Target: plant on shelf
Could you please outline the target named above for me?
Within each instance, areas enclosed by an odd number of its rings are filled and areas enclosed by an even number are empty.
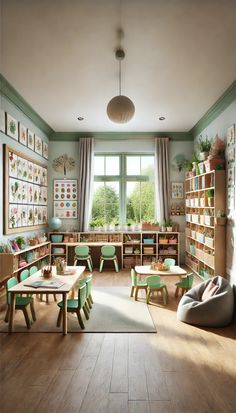
[[[207,192],[208,206],[210,207],[214,206],[214,189],[208,189]]]
[[[172,230],[173,223],[172,220],[168,219],[169,220],[166,220],[164,225],[165,225],[167,232],[171,232]]]
[[[20,236],[18,236],[15,241],[16,241],[16,242],[18,246],[21,250],[25,249],[26,243],[26,241],[24,237]]]
[[[207,159],[209,155],[209,152],[211,148],[211,141],[206,137],[204,141],[201,136],[198,143],[199,152],[200,150],[199,159],[203,161]]]
[[[221,210],[217,211],[217,213],[215,219],[215,223],[218,225],[225,225],[227,220],[226,214],[224,210]]]

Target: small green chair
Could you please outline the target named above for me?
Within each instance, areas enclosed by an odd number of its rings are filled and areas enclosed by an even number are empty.
[[[194,275],[192,272],[185,277],[182,278],[180,282],[175,283],[176,286],[175,297],[178,297],[179,290],[181,289],[181,291],[182,295],[190,289],[192,288],[193,281],[194,277]]]
[[[86,308],[88,312],[89,313],[92,308],[93,301],[91,293],[92,287],[92,276],[89,276],[79,281],[79,286],[87,285],[86,286]]]
[[[137,278],[137,274],[135,270],[133,269],[131,269],[131,293],[130,295],[132,298],[135,291],[135,300],[137,300],[138,296],[138,291],[142,289],[145,290],[145,291],[147,295],[147,282],[145,281],[138,281]]]
[[[74,313],[78,314],[77,315],[78,321],[82,330],[85,328],[80,311],[82,309],[83,309],[85,316],[87,320],[89,319],[89,315],[86,306],[86,288],[87,290],[86,284],[79,286],[78,293],[78,298],[74,299],[71,299],[67,300],[67,312]],[[63,310],[63,301],[62,301],[57,304],[60,308],[57,321],[57,327],[60,327],[62,318]]]
[[[115,271],[118,272],[119,272],[118,262],[116,254],[116,250],[114,246],[112,245],[106,245],[101,247],[101,252],[100,261],[99,272],[102,272],[103,268],[104,261],[113,261],[114,263]]]
[[[38,270],[37,266],[32,266],[29,271],[29,274],[30,276],[37,272]]]
[[[20,282],[24,281],[28,278],[30,274],[28,269],[24,269],[26,270],[21,271],[20,276]]]
[[[18,310],[22,310],[24,315],[25,321],[28,329],[32,328],[31,327],[31,323],[27,310],[28,305],[30,305],[31,312],[33,320],[34,321],[36,321],[36,317],[34,307],[34,302],[32,297],[24,297],[16,296],[15,309]],[[11,295],[8,290],[18,284],[17,278],[13,277],[7,281],[6,285],[6,289],[7,295],[6,293],[7,301],[7,311],[5,317],[5,322],[9,322],[9,318],[11,299]]]
[[[175,266],[176,261],[174,260],[176,259],[170,258],[165,258],[164,260],[165,261],[163,262],[169,266]]]
[[[162,295],[164,305],[167,305],[168,301],[168,291],[166,285],[160,280],[160,276],[149,276],[146,278],[147,284],[147,294],[146,303],[149,304],[150,294],[155,291],[160,291]]]
[[[92,272],[93,268],[93,264],[92,259],[90,253],[89,247],[87,246],[76,246],[75,249],[74,266],[76,266],[79,260],[80,261],[87,261],[87,264],[90,272]]]

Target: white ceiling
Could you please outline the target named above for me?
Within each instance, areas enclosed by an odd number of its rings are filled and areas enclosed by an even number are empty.
[[[235,79],[236,68],[235,51],[236,28],[235,15],[235,0],[125,0],[87,0],[2,0],[2,40],[1,47],[2,67],[1,71],[4,76],[47,123],[56,131],[128,131],[132,132],[153,131],[189,131]],[[118,64],[113,53],[118,45],[117,30],[120,24],[124,31],[124,37],[121,44],[126,52],[126,57],[122,64],[122,93],[130,97],[136,105],[135,117],[126,125],[116,125],[107,118],[106,107],[109,100],[118,93]],[[158,120],[158,116],[165,116],[166,120],[162,122]],[[79,115],[86,119],[82,122],[76,120]]]

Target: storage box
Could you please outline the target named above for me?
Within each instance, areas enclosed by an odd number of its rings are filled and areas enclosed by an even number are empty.
[[[144,250],[144,254],[154,254],[154,247],[144,247],[143,250]]]
[[[144,238],[143,241],[144,244],[154,244],[154,239],[150,238],[146,238],[148,239]]]
[[[63,241],[63,234],[52,234],[51,237],[51,241],[54,243],[59,243]]]

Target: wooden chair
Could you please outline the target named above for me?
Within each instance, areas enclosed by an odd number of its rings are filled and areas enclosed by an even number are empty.
[[[134,297],[136,301],[138,297],[138,291],[144,289],[147,295],[147,282],[145,281],[138,281],[137,278],[137,274],[135,270],[133,269],[131,269],[131,292],[130,296],[133,297],[134,292],[135,294],[135,296]]]
[[[74,265],[76,266],[79,260],[80,261],[87,261],[87,264],[90,272],[92,272],[93,268],[93,264],[92,259],[90,253],[89,247],[87,246],[76,246],[75,249]]]
[[[89,314],[92,307],[93,301],[91,293],[92,287],[92,275],[90,276],[85,278],[79,281],[79,285],[81,286],[86,285],[86,301],[85,305],[88,312]]]
[[[78,292],[78,297],[75,299],[68,299],[67,302],[67,312],[74,313],[76,313],[80,327],[83,329],[85,328],[80,311],[83,309],[84,314],[86,319],[88,320],[89,319],[89,315],[86,306],[86,284],[84,284],[79,287]],[[60,308],[57,321],[57,327],[60,327],[62,318],[63,310],[63,301],[62,301],[57,304]]]
[[[102,272],[103,268],[104,261],[109,261],[109,260],[114,262],[115,271],[118,272],[119,272],[118,262],[116,254],[116,250],[114,246],[112,245],[106,245],[101,247],[101,254],[100,259],[99,272]]]
[[[30,306],[33,321],[36,321],[36,317],[34,308],[34,304],[33,297],[26,297],[16,296],[15,309],[23,311],[24,316],[27,327],[29,330],[31,327],[31,322],[27,311],[27,307]],[[11,294],[9,293],[9,289],[15,286],[18,282],[16,278],[12,276],[7,282],[6,286],[7,294],[6,293],[7,301],[7,311],[5,317],[5,322],[9,321],[10,306],[11,300]]]
[[[167,305],[168,301],[168,291],[166,285],[160,280],[160,276],[149,276],[146,278],[147,284],[147,294],[146,303],[149,304],[150,296],[153,291],[161,292],[163,300],[164,305]]]
[[[190,274],[189,274],[185,277],[182,278],[180,282],[175,283],[176,286],[175,297],[178,297],[179,290],[181,289],[181,293],[182,295],[190,289],[192,288],[193,281],[194,277],[194,274],[192,273]]]

